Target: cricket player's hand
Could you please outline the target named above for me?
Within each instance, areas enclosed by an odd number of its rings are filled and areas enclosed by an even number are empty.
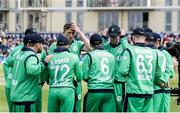
[[[45,59],[45,62],[48,63],[51,59],[53,55],[51,54],[52,55],[47,55]]]
[[[166,88],[165,83],[161,83],[158,85],[162,88],[165,88],[165,86]]]
[[[82,32],[78,26],[77,24],[73,23],[72,22],[71,26],[70,30],[71,29],[78,33],[78,34],[82,33]]]

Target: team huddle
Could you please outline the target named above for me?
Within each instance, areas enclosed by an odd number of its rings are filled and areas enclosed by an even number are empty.
[[[6,84],[5,86],[8,105],[10,112],[41,112],[42,106],[42,87],[45,82],[49,85],[48,106],[48,112],[83,112],[96,112],[170,112],[170,86],[169,82],[173,77],[174,73],[174,69],[177,65],[176,61],[166,50],[161,44],[162,39],[160,35],[154,32],[149,28],[138,28],[134,29],[131,35],[132,37],[132,43],[129,43],[124,31],[119,26],[115,25],[110,26],[107,32],[105,35],[95,34],[91,35],[89,40],[75,23],[68,23],[64,25],[63,34],[59,34],[56,42],[52,43],[48,49],[43,49],[43,39],[34,28],[30,28],[25,31],[25,36],[23,42],[12,50],[3,65]],[[82,98],[82,81],[86,81],[88,90],[84,98]],[[79,58],[82,50],[86,51],[82,59]],[[79,36],[80,40],[75,40],[75,35]],[[80,106],[83,100],[84,106]]]

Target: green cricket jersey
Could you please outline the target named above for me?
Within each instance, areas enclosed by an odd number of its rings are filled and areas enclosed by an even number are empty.
[[[11,86],[12,72],[12,67],[8,67],[6,60],[3,64],[3,68],[5,80],[5,86],[6,88],[10,88]]]
[[[165,72],[166,81],[168,82],[170,78],[171,80],[174,76],[174,70],[172,56],[164,49],[161,50],[165,56],[167,60],[167,64]]]
[[[157,56],[156,52],[152,49],[148,47],[147,47],[143,44],[139,43],[134,46],[132,46],[125,50],[120,58],[119,63],[119,67],[122,68],[118,70],[118,75],[125,76],[127,76],[127,86],[126,84],[127,93],[136,94],[153,94],[154,90],[153,85],[154,87],[154,79],[159,79],[161,76],[161,72],[157,64]]]
[[[129,46],[129,44],[126,38],[127,37],[123,37],[122,39],[121,37],[121,43],[117,46],[113,47],[110,43],[106,43],[104,46],[104,49],[114,55],[116,61],[119,60],[119,57],[123,51],[123,50]],[[125,82],[126,80],[126,78],[122,76],[117,75],[117,74],[116,70],[121,68],[114,66],[118,69],[115,69],[116,77],[115,75],[115,80],[119,82]]]
[[[68,52],[68,49],[58,48],[54,50],[56,51],[55,52],[52,58],[48,64],[48,69],[50,77],[49,82],[50,80],[50,87],[70,87],[74,88],[73,79],[74,79],[74,75],[76,75],[78,81],[81,81],[82,77],[82,73],[80,63],[79,57],[76,55]]]
[[[5,86],[8,88],[12,87],[11,86],[12,76],[12,67],[8,66],[7,61],[6,63],[6,59],[5,62],[3,64],[4,73],[5,77],[5,82],[6,82]],[[12,56],[13,58],[16,52],[21,50],[24,46],[24,44],[22,43],[20,44],[13,49],[12,50],[7,58],[8,59],[12,59]]]
[[[94,50],[85,55],[82,66],[83,68],[83,78],[88,84],[88,89],[113,89],[114,77],[114,73],[115,63],[115,59],[113,55],[105,50],[95,49],[97,50]],[[90,55],[90,56],[88,55],[89,53]]]
[[[157,65],[159,65],[161,73],[161,78],[160,78],[162,82],[165,81],[163,82],[168,82],[164,79],[166,79],[165,76],[165,72],[167,64],[167,60],[165,56],[161,51],[157,49],[153,49],[157,54],[157,61],[158,61]],[[162,88],[157,84],[156,85],[156,81],[155,79],[154,90],[158,90]]]
[[[38,100],[37,99],[38,93],[39,77],[38,75],[45,69],[45,65],[41,62],[40,63],[35,53],[32,49],[26,48],[24,48],[20,51],[19,51],[13,59],[7,59],[7,62],[9,66],[13,66],[13,73],[11,91],[11,101],[16,102],[34,101]],[[33,55],[34,56],[32,56],[29,55]]]
[[[81,50],[83,47],[84,43],[81,41],[79,41],[73,40],[71,44],[70,45],[69,49],[70,53],[74,53],[75,54],[80,55]],[[54,53],[54,49],[58,48],[56,46],[57,42],[56,42],[52,43],[52,44],[49,49],[49,54],[50,54]]]

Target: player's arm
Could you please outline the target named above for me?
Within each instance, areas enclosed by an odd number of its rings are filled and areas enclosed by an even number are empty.
[[[173,60],[173,57],[165,50],[162,51],[167,59],[167,63],[166,72],[165,70],[166,77],[173,78],[174,74]]]
[[[90,59],[88,55],[85,55],[83,59],[82,67],[83,69],[82,68],[83,76],[83,80],[88,81],[89,69],[90,71],[89,67],[90,69]]]
[[[163,72],[164,68],[163,70],[164,66],[162,66],[167,64],[163,64],[164,60],[162,63],[162,58],[159,57],[158,53],[156,53],[156,60],[155,73],[155,77],[154,82],[157,86],[158,85],[163,88],[163,86],[164,88],[167,83],[166,78],[164,76],[164,70]]]
[[[75,30],[78,34],[80,38],[84,43],[85,47],[87,50],[87,51],[91,51],[92,49],[90,45],[90,44],[89,40],[79,28],[75,23],[72,23],[72,25],[71,29]]]
[[[53,54],[54,53],[54,49],[56,49],[56,42],[53,42],[49,48],[48,49],[48,54]]]
[[[173,63],[173,59],[170,55],[167,57],[170,57],[166,60],[168,60],[167,63],[168,61],[166,71],[164,72],[168,75],[166,76],[169,76],[171,80],[174,76],[174,68]],[[174,60],[175,60],[175,59],[174,58]]]
[[[75,57],[75,74],[77,78],[78,83],[79,82],[83,79],[82,72],[82,67],[80,63],[80,61],[78,57],[79,56]]]
[[[38,64],[38,58],[34,56],[32,56],[27,59],[25,63],[26,69],[28,75],[33,75],[31,76],[35,75],[33,76],[41,74],[42,71],[44,71],[48,63],[52,56],[53,55],[50,55],[46,57],[45,61],[39,62]]]
[[[125,50],[119,57],[117,61],[116,62],[116,66],[117,70],[116,70],[118,74],[116,75],[120,76],[124,76],[128,75],[129,70],[130,68],[131,54],[129,51]],[[120,68],[117,68],[118,67]]]
[[[3,69],[4,73],[5,81],[7,81],[8,73],[9,68],[6,61],[3,63]]]
[[[122,28],[121,32],[120,36],[121,34],[120,39],[120,41],[122,45],[122,48],[125,49],[129,47],[130,45],[128,42],[128,41],[125,35],[125,32]]]
[[[24,45],[22,42],[21,44],[20,44],[13,49],[11,50],[9,55],[13,56],[17,51],[21,50]]]
[[[14,56],[10,55],[6,58],[4,65],[8,65],[6,66],[11,67],[13,66]]]

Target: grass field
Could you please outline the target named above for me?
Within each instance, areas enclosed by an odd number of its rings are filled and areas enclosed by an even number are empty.
[[[4,86],[0,85],[0,112],[8,112],[8,110],[5,94],[5,90]],[[42,111],[45,112],[47,111],[47,105],[48,91],[48,87],[49,86],[45,85],[42,90],[43,94],[42,95],[42,103],[43,101],[42,106]],[[180,112],[180,105],[178,106],[176,105],[177,101],[176,102],[177,97],[171,97],[171,112]],[[177,72],[175,78],[171,81],[171,85],[173,86],[177,86]],[[2,66],[1,64],[0,66],[0,78],[1,78],[3,77]],[[83,86],[83,93],[84,95],[86,91],[85,84]]]

